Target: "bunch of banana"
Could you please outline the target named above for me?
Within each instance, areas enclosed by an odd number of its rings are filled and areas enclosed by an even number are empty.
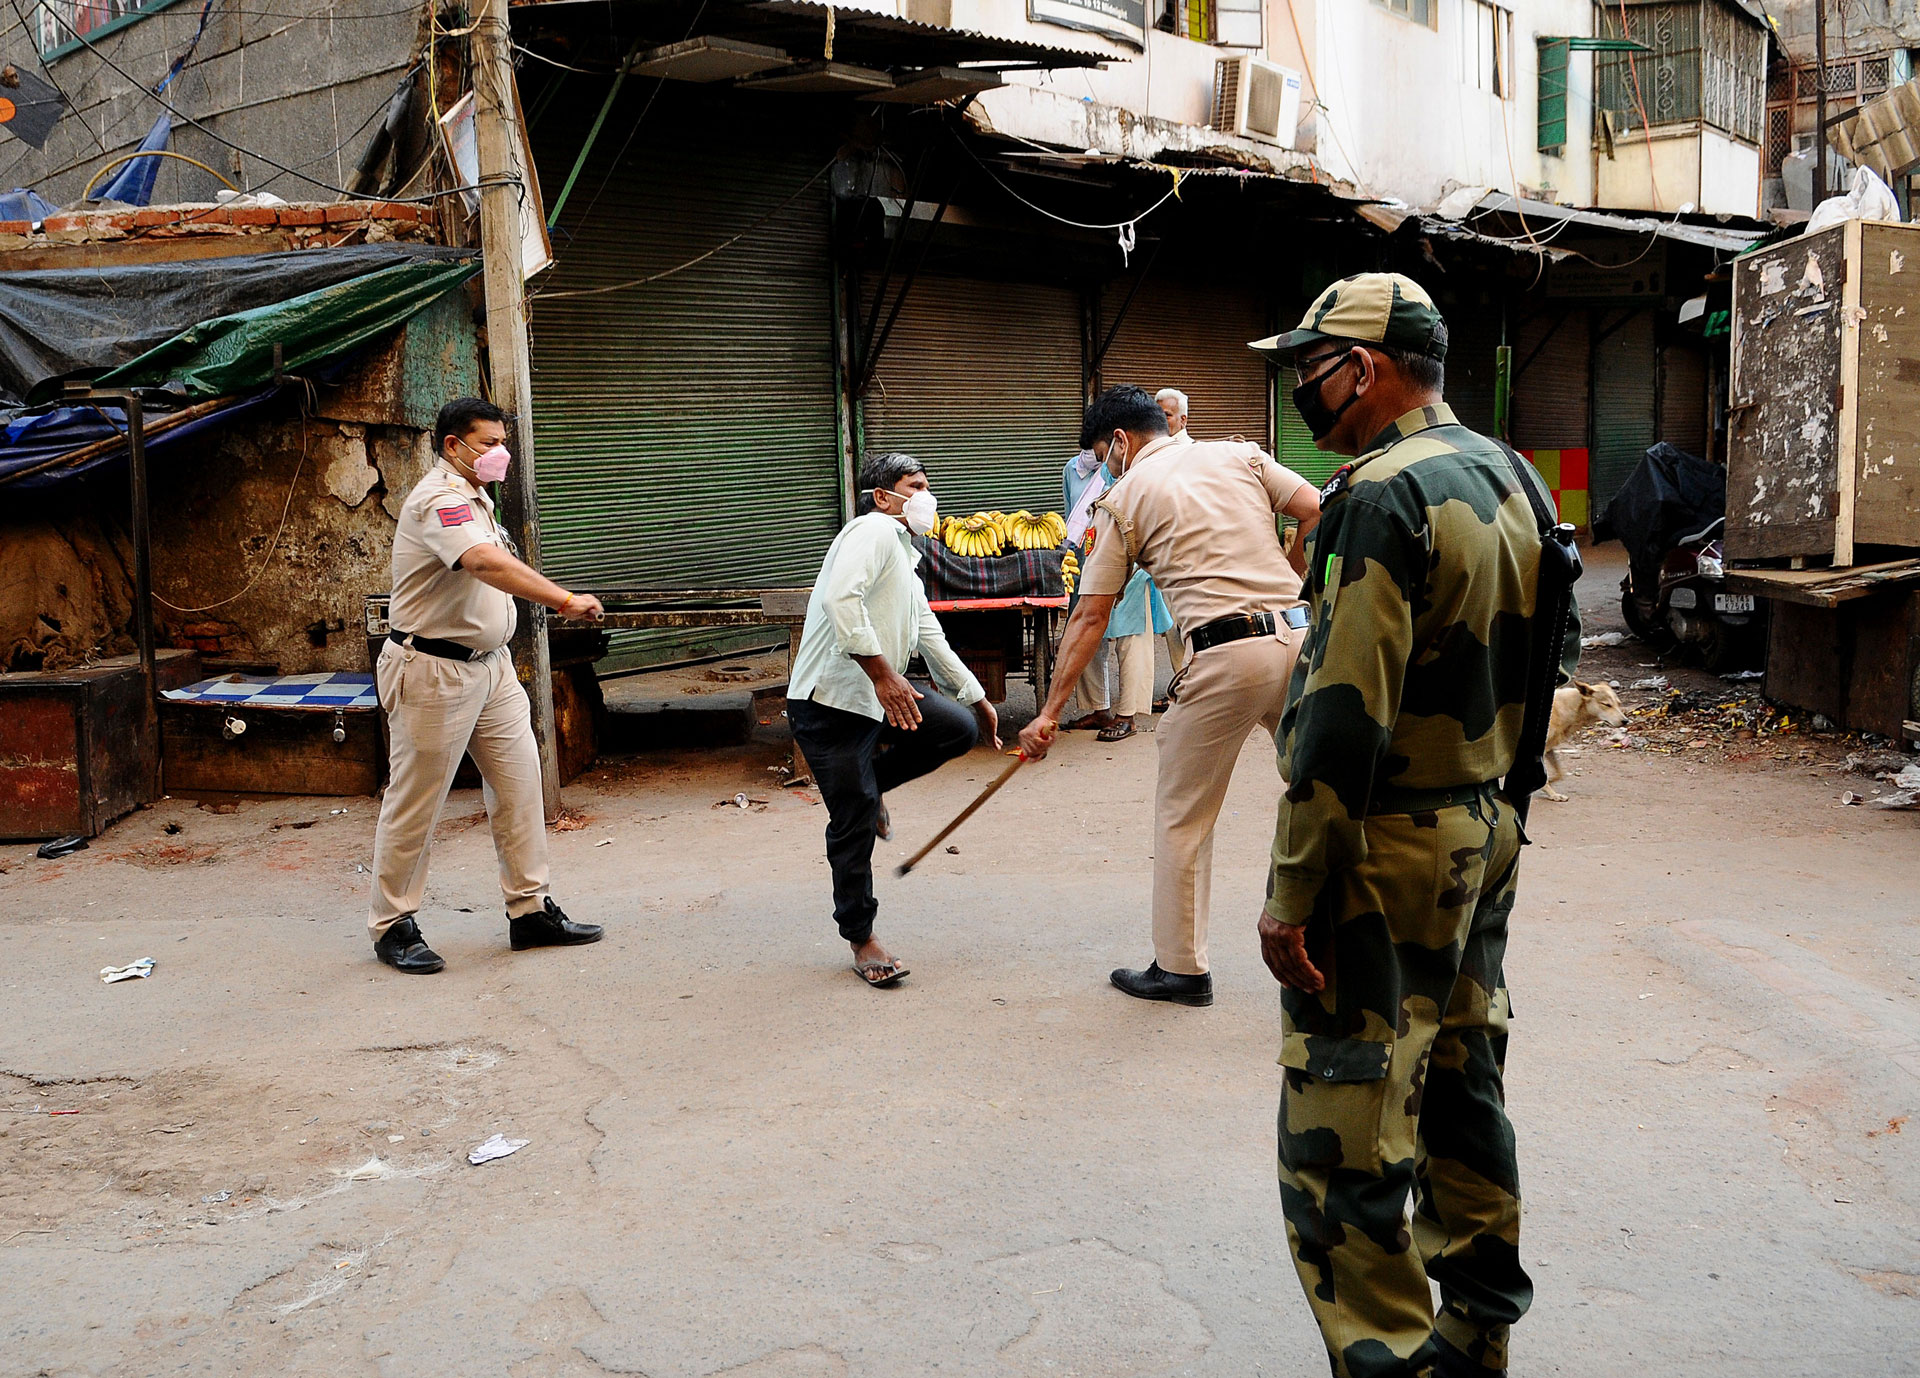
[[[943,531],[943,538],[946,545],[956,553],[964,556],[983,557],[1000,555],[1006,543],[1006,533],[999,523],[989,513],[977,513],[969,517],[948,519]]]
[[[1065,522],[1057,513],[1048,513],[1037,517],[1024,510],[1014,513],[1005,520],[1010,542],[1017,549],[1053,549],[1065,540]]]
[[[1070,596],[1074,591],[1080,569],[1079,560],[1070,550],[1062,559],[1062,569],[1065,593]]]

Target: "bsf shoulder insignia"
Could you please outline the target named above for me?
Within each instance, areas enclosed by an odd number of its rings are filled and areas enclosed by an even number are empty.
[[[456,527],[474,521],[474,516],[470,503],[463,503],[457,505],[438,508],[435,513],[441,526],[445,528]]]
[[[1322,504],[1332,499],[1347,488],[1350,476],[1357,464],[1351,462],[1338,468],[1321,491],[1320,496]]]

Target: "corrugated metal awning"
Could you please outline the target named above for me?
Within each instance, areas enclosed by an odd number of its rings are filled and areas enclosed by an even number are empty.
[[[1734,217],[1722,224],[1708,225],[1690,222],[1680,217],[1629,216],[1600,210],[1582,210],[1529,199],[1517,200],[1506,192],[1490,190],[1463,207],[1457,194],[1422,219],[1494,239],[1526,238],[1522,217],[1530,227],[1541,221],[1551,225],[1569,224],[1610,233],[1653,236],[1730,253],[1742,252],[1779,231],[1766,223]]]

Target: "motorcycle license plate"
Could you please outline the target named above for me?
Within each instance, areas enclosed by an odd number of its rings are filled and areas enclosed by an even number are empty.
[[[1729,613],[1753,613],[1756,609],[1756,596],[1747,594],[1714,594],[1714,607],[1716,612]]]

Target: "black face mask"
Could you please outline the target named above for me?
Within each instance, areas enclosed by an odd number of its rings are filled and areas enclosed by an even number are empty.
[[[1299,385],[1291,393],[1293,402],[1316,442],[1326,437],[1336,425],[1339,419],[1359,398],[1357,390],[1336,408],[1329,408],[1320,400],[1325,383],[1352,360],[1353,351],[1349,350],[1338,363],[1316,378]]]

